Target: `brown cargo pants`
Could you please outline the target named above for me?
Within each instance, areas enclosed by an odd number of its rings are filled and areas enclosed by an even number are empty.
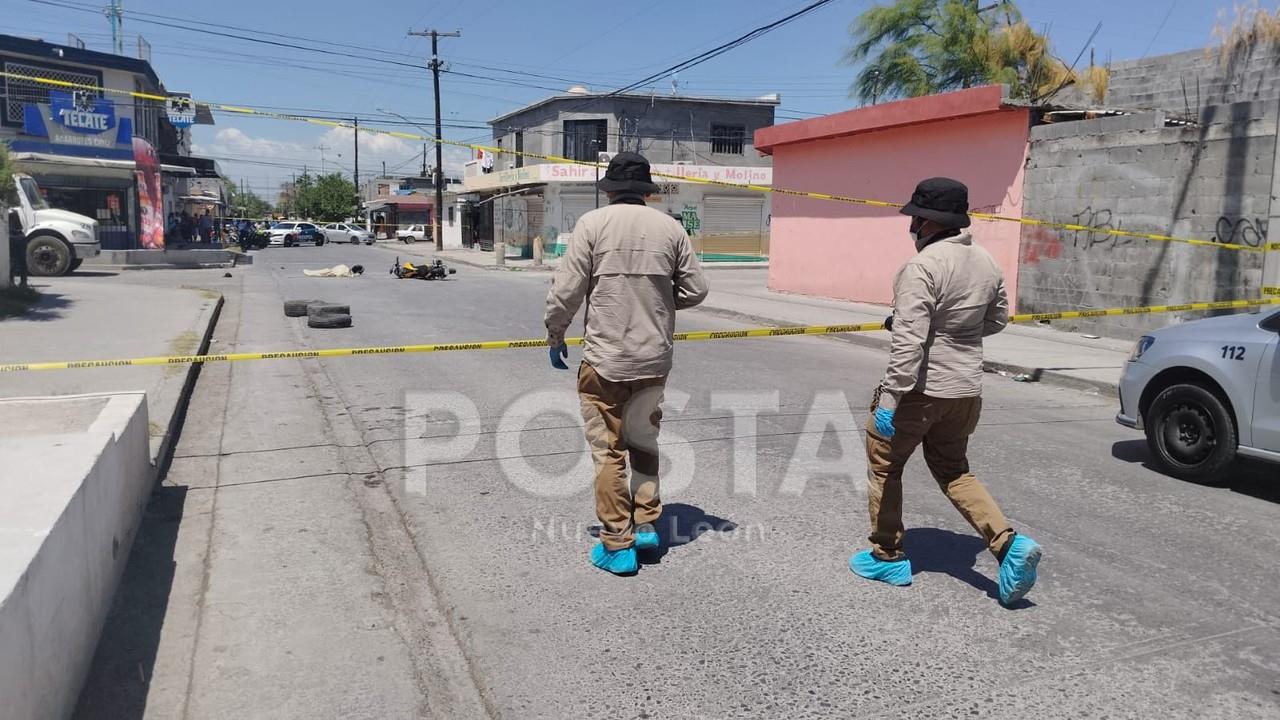
[[[658,438],[665,377],[616,382],[603,378],[585,361],[579,368],[578,387],[586,435],[592,454],[596,472],[594,489],[597,516],[602,526],[600,537],[605,547],[612,551],[633,546],[635,525],[656,522],[662,511],[658,479],[659,465]],[[632,474],[627,474],[628,455]]]
[[[918,445],[923,444],[925,460],[935,480],[953,504],[986,542],[989,550],[999,558],[1006,544],[1012,540],[1013,530],[986,488],[971,474],[967,457],[967,442],[977,426],[981,411],[981,397],[955,398],[933,398],[920,393],[909,393],[901,398],[894,417],[895,436],[887,440],[875,433],[874,414],[868,419],[866,443],[868,462],[868,503],[871,525],[870,541],[873,555],[884,560],[903,559],[902,541],[905,531],[902,519],[902,475],[904,466]]]

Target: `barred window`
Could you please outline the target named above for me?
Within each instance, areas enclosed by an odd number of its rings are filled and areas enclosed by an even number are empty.
[[[712,124],[711,131],[712,152],[719,154],[730,154],[743,155],[744,151],[746,128],[740,125],[716,125]]]
[[[13,125],[21,125],[23,121],[24,105],[30,103],[49,104],[49,93],[54,86],[29,80],[4,77],[5,100],[3,116],[4,124]],[[4,61],[4,69],[6,73],[53,80],[96,87],[101,87],[101,79],[98,74],[71,71],[67,69],[33,65],[19,62]],[[86,91],[100,97],[101,91]]]

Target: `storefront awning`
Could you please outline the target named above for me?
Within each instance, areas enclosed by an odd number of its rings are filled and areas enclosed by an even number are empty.
[[[103,168],[133,171],[137,167],[133,161],[82,157],[32,152],[14,152],[11,157],[16,161],[27,163],[35,163],[86,168]]]

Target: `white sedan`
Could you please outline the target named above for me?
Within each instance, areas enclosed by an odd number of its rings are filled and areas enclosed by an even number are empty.
[[[1124,370],[1119,389],[1121,409],[1116,419],[1120,424],[1145,431],[1150,450],[1157,463],[1170,474],[1187,479],[1210,479],[1220,474],[1237,454],[1280,464],[1280,311],[1232,315],[1190,322],[1153,331],[1139,340]]]
[[[358,244],[362,242],[367,245],[372,245],[375,241],[374,234],[361,226],[349,223],[329,223],[322,228],[328,242],[348,242],[352,244]]]
[[[413,243],[417,241],[425,241],[431,238],[433,234],[432,229],[428,226],[420,224],[416,224],[397,231],[397,239],[405,243]]]

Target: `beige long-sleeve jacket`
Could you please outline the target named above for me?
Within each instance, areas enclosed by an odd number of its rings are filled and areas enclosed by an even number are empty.
[[[1002,272],[986,249],[974,245],[968,232],[927,245],[899,271],[894,282],[893,324],[890,361],[882,383],[881,408],[895,409],[901,396],[914,390],[929,396],[943,398],[973,397],[982,394],[983,337],[1003,331],[1008,321],[1008,304]]]
[[[556,273],[546,301],[545,322],[549,344],[560,344],[580,305],[586,300],[584,359],[605,379],[617,382],[666,376],[671,368],[676,310],[696,306],[706,298],[709,288],[684,226],[665,213],[641,204],[616,203],[584,214],[578,221]]]

